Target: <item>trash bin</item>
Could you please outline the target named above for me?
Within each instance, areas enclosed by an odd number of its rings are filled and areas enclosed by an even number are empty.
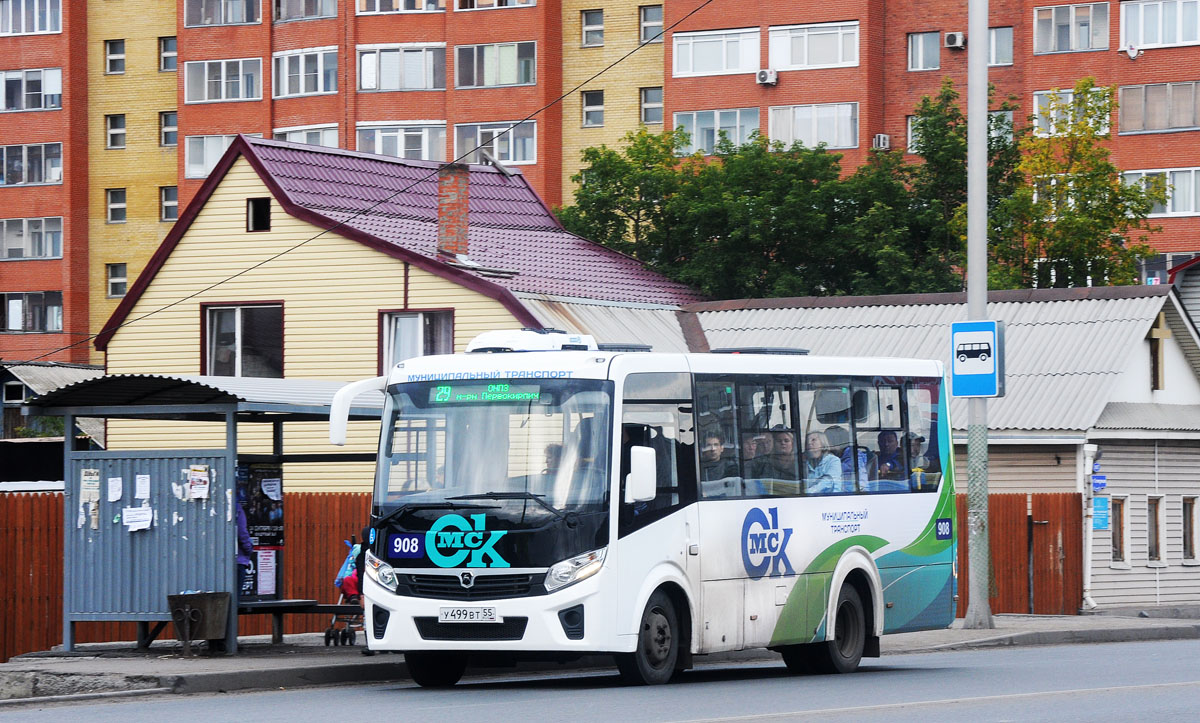
[[[190,654],[190,642],[197,640],[225,639],[226,627],[231,594],[227,592],[200,592],[168,595],[167,599],[177,637],[184,645],[184,654]]]

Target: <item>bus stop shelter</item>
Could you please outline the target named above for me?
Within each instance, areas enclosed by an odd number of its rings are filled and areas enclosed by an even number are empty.
[[[330,403],[344,382],[324,380],[133,374],[108,375],[65,386],[28,401],[30,413],[63,416],[66,430],[80,417],[224,423],[225,445],[221,448],[74,450],[64,445],[63,646],[73,650],[75,623],[83,621],[137,621],[139,644],[148,644],[172,617],[167,595],[201,591],[230,592],[231,603],[223,636],[228,651],[237,652],[236,496],[235,468],[240,463],[304,463],[374,461],[374,454],[315,451],[284,455],[284,428],[290,422],[328,421]],[[271,424],[273,448],[269,454],[238,455],[238,423]],[[357,396],[350,407],[351,420],[379,419],[384,395],[374,390]]]

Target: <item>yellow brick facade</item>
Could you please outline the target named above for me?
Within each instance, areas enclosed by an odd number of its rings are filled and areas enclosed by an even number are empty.
[[[101,330],[121,299],[108,297],[106,264],[125,263],[129,287],[173,224],[160,221],[159,187],[177,186],[176,147],[160,145],[159,112],[176,110],[178,73],[159,71],[159,38],[176,35],[176,6],[174,2],[145,2],[141,0],[106,0],[88,4],[88,40],[89,274],[89,326],[93,335]],[[126,125],[125,149],[107,149],[106,115],[124,113]],[[105,40],[125,40],[125,73],[106,74]],[[126,223],[108,223],[106,190],[126,188]],[[104,355],[92,349],[92,362],[102,364]]]
[[[641,117],[640,88],[663,86],[664,52],[662,43],[649,43],[610,71],[587,83],[581,90],[604,90],[604,126],[583,128],[582,93],[576,92],[567,97],[562,105],[563,147],[563,205],[572,205],[576,186],[570,179],[582,168],[580,157],[585,148],[603,145],[618,147],[625,133],[638,127]],[[608,66],[639,46],[640,30],[639,8],[650,3],[627,0],[600,3],[589,0],[565,0],[562,5],[563,31],[563,72],[564,92],[571,91],[601,69]],[[597,47],[583,47],[582,11],[603,9],[604,45]],[[654,133],[662,130],[661,123],[648,126]]]
[[[200,337],[201,304],[216,302],[281,301],[284,309],[284,368],[286,377],[352,381],[378,374],[379,311],[404,308],[404,262],[332,233],[326,233],[310,243],[184,303],[120,329],[108,343],[108,373],[140,373],[199,374],[202,349]],[[246,233],[246,198],[271,195],[245,159],[239,159],[223,179],[127,318],[137,319],[317,235],[321,229],[286,214],[273,200],[270,232]],[[454,308],[454,348],[459,351],[480,331],[520,326],[510,312],[493,299],[410,265],[408,269],[408,308]],[[220,424],[109,421],[109,449],[224,448],[224,429]],[[284,478],[287,491],[364,491],[370,488],[373,464],[287,465]],[[325,423],[288,424],[284,452],[330,453],[343,450],[329,445]],[[270,453],[270,425],[244,424],[239,427],[239,452]],[[353,423],[347,452],[374,452],[378,434],[378,423]]]

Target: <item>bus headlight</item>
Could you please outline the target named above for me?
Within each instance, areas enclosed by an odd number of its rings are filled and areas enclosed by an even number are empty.
[[[575,583],[594,575],[602,566],[605,558],[606,548],[602,548],[563,561],[551,566],[547,572],[544,583],[547,592],[554,591],[567,585]]]
[[[397,580],[396,575],[392,566],[376,557],[368,550],[365,555],[365,565],[367,575],[384,587],[393,592],[397,590]]]

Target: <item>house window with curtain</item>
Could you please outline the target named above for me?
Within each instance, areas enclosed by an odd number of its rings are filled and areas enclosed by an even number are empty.
[[[220,376],[283,378],[283,306],[278,304],[246,304],[248,305],[212,306],[204,308],[206,330],[204,344],[206,374]]]
[[[382,314],[381,325],[381,362],[383,371],[406,359],[422,356],[453,353],[453,311],[425,311],[421,312],[387,312]]]

